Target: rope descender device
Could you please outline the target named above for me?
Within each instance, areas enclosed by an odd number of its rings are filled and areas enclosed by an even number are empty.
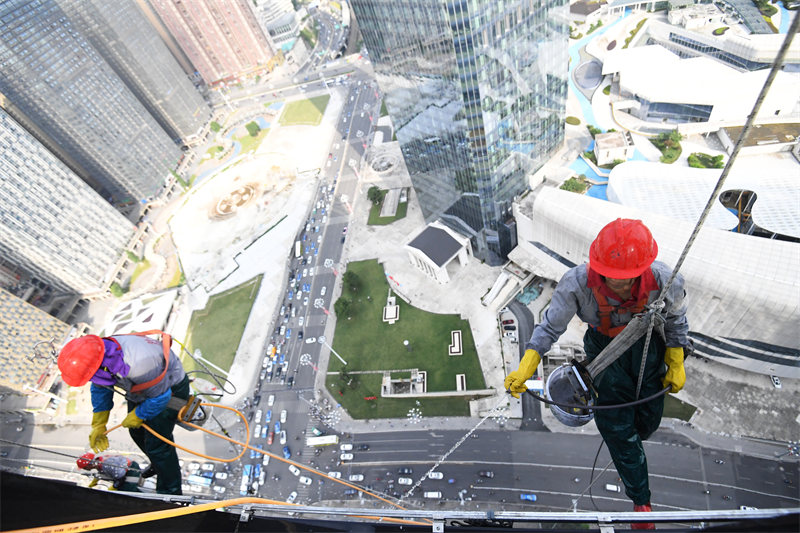
[[[199,426],[203,426],[207,420],[211,417],[212,408],[210,404],[205,403],[197,396],[192,395],[186,400],[181,398],[171,397],[167,404],[167,408],[177,411],[178,415],[176,423],[183,428],[190,431],[195,431]]]

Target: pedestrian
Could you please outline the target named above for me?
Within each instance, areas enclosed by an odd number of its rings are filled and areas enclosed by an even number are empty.
[[[542,322],[535,327],[518,369],[508,374],[504,384],[515,398],[526,390],[525,381],[531,378],[540,362],[540,354],[546,353],[564,332],[575,314],[590,326],[584,334],[584,346],[588,363],[593,360],[646,304],[655,300],[671,274],[671,268],[656,259],[658,247],[648,228],[640,220],[618,219],[603,227],[591,245],[588,264],[579,265],[567,271],[558,283]],[[594,418],[636,512],[652,511],[646,458],[642,443],[658,428],[662,417],[664,395],[646,403],[624,408],[595,411]],[[669,385],[671,394],[679,392],[685,383],[684,347],[689,345],[683,277],[678,274],[669,288],[660,314],[664,321],[663,335],[652,334],[648,348],[639,397],[653,395]],[[594,379],[597,405],[614,405],[634,401],[645,341],[644,335]],[[655,529],[652,523],[632,524],[632,529]]]
[[[119,392],[126,397],[128,413],[122,423],[134,441],[150,460],[150,468],[142,475],[154,474],[158,475],[156,493],[181,495],[181,472],[175,447],[161,440],[141,426],[146,422],[149,428],[169,441],[174,441],[173,432],[179,408],[189,399],[189,380],[179,359],[170,348],[171,338],[163,332],[151,331],[140,334],[115,335],[101,338],[95,335],[88,335],[71,340],[61,350],[58,359],[58,367],[66,384],[73,387],[81,387],[91,380],[91,399],[93,410],[89,444],[97,454],[109,448],[109,440],[106,434],[110,411],[113,407],[114,392]],[[162,342],[146,337],[149,333],[162,333]]]

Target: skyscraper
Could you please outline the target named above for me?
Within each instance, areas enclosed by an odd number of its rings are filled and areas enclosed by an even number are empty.
[[[105,199],[120,208],[127,205],[136,214],[135,205],[158,191],[170,169],[174,167],[181,153],[179,148],[84,35],[79,24],[74,23],[56,0],[6,0],[0,4],[0,94],[0,105]]]
[[[132,1],[110,2],[103,0],[84,0],[80,2],[59,2],[70,19],[163,129],[176,142],[189,140],[210,120],[211,110],[156,31],[139,8]]]
[[[290,0],[253,0],[253,7],[256,17],[268,40],[273,50],[287,52],[291,49],[299,33],[299,19]]]
[[[265,68],[273,53],[248,3],[251,0],[208,0],[191,2],[178,0],[149,0],[153,7],[207,84],[211,85]]]
[[[441,219],[446,225],[470,237],[476,255],[496,265],[516,243],[510,203],[528,188],[527,176],[541,166],[563,141],[568,67],[568,3],[564,0],[515,0],[499,2],[495,0],[352,0],[351,5],[371,60],[426,220]]]
[[[105,291],[113,280],[114,270],[135,230],[134,225],[101,198],[63,163],[9,115],[0,108],[0,237],[0,285],[13,294],[27,301],[42,303],[60,294],[83,295]]]

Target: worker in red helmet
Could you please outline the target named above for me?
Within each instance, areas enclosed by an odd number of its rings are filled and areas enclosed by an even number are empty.
[[[140,465],[135,461],[119,455],[112,455],[96,456],[92,452],[87,452],[75,461],[80,469],[87,470],[96,470],[95,478],[89,487],[95,486],[98,479],[106,480],[111,482],[113,489],[134,492],[139,492],[138,484],[142,473]]]
[[[646,304],[655,300],[673,270],[657,259],[658,247],[648,228],[639,220],[617,219],[604,227],[590,246],[589,263],[569,269],[559,282],[542,322],[535,327],[518,369],[509,373],[504,382],[506,389],[516,397],[527,389],[524,382],[532,377],[540,361],[540,354],[546,353],[565,331],[571,319],[576,315],[589,326],[583,338],[588,363],[593,360]],[[642,443],[658,428],[662,417],[664,395],[653,400],[633,407],[594,411],[594,418],[636,511],[651,511],[647,464]],[[684,300],[684,280],[679,274],[669,288],[661,314],[664,320],[663,335],[652,334],[648,349],[639,398],[653,395],[669,385],[671,394],[680,391],[685,382],[684,347],[689,345]],[[634,401],[645,343],[644,335],[594,379],[598,405],[614,405]],[[633,524],[633,529],[655,529],[652,523]]]
[[[93,334],[71,340],[63,347],[58,358],[58,366],[64,382],[73,387],[80,387],[91,381],[91,396],[93,415],[89,443],[91,448],[98,453],[108,449],[109,443],[106,433],[110,411],[113,406],[114,388],[121,389],[127,401],[128,414],[122,422],[123,427],[128,428],[132,439],[150,460],[150,467],[143,477],[158,474],[156,492],[166,494],[181,494],[181,473],[175,448],[147,431],[142,425],[146,422],[149,428],[170,441],[174,441],[173,433],[178,411],[171,397],[189,400],[189,380],[179,359],[169,347],[171,340],[165,333],[162,342],[138,333],[100,338]]]

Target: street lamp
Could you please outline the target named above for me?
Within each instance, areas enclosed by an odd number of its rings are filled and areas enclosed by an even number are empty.
[[[412,349],[408,340],[404,340],[403,343],[405,346],[408,352],[411,352],[412,350]]]
[[[325,337],[321,336],[317,338],[319,343],[324,345],[329,348],[334,355],[339,359],[342,364],[347,365],[348,363],[327,343]]]

